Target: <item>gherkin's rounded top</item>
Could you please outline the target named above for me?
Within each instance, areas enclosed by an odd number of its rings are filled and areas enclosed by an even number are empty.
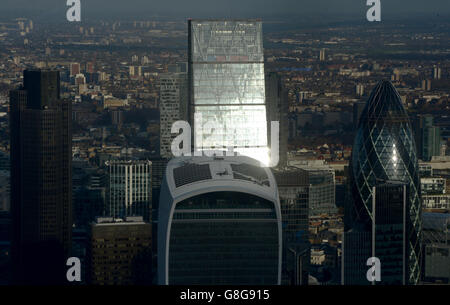
[[[418,161],[416,155],[416,149],[409,119],[398,93],[390,81],[381,81],[376,85],[371,94],[361,115],[352,151],[351,166],[353,182],[357,185],[356,193],[357,201],[369,215],[371,214],[371,204],[372,187],[383,181],[401,181],[407,183],[418,184]]]
[[[420,250],[421,214],[419,170],[414,138],[408,116],[403,106],[401,98],[390,81],[381,81],[374,88],[361,115],[352,151],[352,155],[350,163],[350,175],[349,179],[353,202],[346,214],[346,229],[371,228],[373,216],[372,205],[374,187],[385,181],[400,181],[408,185],[408,210],[410,226],[408,234],[409,250],[409,283],[416,283],[420,277],[420,268],[421,254]]]
[[[369,124],[377,122],[390,122],[395,123],[408,122],[408,116],[405,110],[401,99],[397,91],[391,82],[386,80],[384,80],[379,82],[373,90],[361,115],[358,127],[361,128],[361,124]]]

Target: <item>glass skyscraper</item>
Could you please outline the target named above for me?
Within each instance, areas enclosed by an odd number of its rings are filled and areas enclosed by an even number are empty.
[[[427,114],[423,115],[419,115],[414,118],[412,123],[415,135],[415,139],[417,147],[418,158],[425,161],[430,161],[433,156],[439,156],[441,147],[441,139],[440,128],[434,125],[434,119],[432,115]]]
[[[247,155],[267,164],[269,160],[266,115],[263,46],[262,41],[262,22],[255,20],[189,20],[189,50],[188,54],[189,66],[189,111],[190,121],[194,123],[194,148],[201,151],[206,150],[227,150],[231,147],[240,154]]]
[[[272,171],[276,180],[278,188],[282,218],[283,246],[282,279],[282,285],[303,285],[308,283],[310,257],[309,228],[309,197],[310,187],[307,183],[308,179],[303,170],[292,167]]]
[[[428,212],[423,214],[423,237],[424,259],[424,280],[428,282],[446,283],[450,284],[450,214],[446,213],[432,213]]]
[[[110,160],[105,163],[108,169],[108,205],[105,212],[107,216],[118,218],[123,218],[129,216],[143,216],[145,221],[151,221],[152,207],[152,187],[151,178],[152,162],[147,160]]]
[[[408,187],[409,204],[408,213],[410,219],[407,239],[408,271],[408,283],[414,284],[419,282],[421,271],[421,214],[419,170],[415,144],[408,116],[402,104],[399,94],[389,81],[382,81],[373,90],[359,120],[358,130],[353,147],[350,168],[350,186],[354,203],[347,205],[345,223],[347,232],[354,231],[371,231],[371,226],[373,221],[372,200],[374,186],[383,181],[396,181],[405,183]]]
[[[51,70],[24,70],[24,86],[10,93],[11,169],[11,209],[13,221],[13,252],[14,276],[18,283],[60,283],[65,280],[64,273],[64,259],[70,252],[72,220],[72,145],[71,101],[60,98],[60,72]],[[35,278],[36,273],[41,275]]]
[[[372,206],[373,215],[372,228],[372,236],[371,240],[372,246],[372,256],[380,259],[381,264],[381,284],[386,285],[395,285],[406,284],[408,272],[407,267],[407,253],[408,246],[406,242],[409,228],[408,212],[407,207],[409,206],[408,189],[407,184],[389,181],[373,187],[372,191],[373,195]]]
[[[170,158],[173,156],[171,150],[171,144],[176,135],[171,133],[172,124],[179,120],[186,120],[187,104],[187,78],[185,72],[173,72],[171,73],[165,73],[161,75],[159,80],[160,90],[160,156],[163,158]]]
[[[172,159],[168,164],[161,191],[158,221],[158,283],[162,285],[277,285],[281,282],[282,238],[281,213],[276,181],[268,168],[260,167],[257,161],[244,156],[215,158],[205,157],[182,157]]]

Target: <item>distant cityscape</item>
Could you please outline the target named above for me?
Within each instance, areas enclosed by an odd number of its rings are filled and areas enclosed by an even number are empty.
[[[266,22],[260,19],[214,19],[106,21],[58,25],[18,17],[0,23],[0,284],[167,285],[421,285],[450,284],[450,32],[432,22],[418,26],[406,20],[372,26],[342,23],[305,27],[281,21]],[[194,137],[182,148],[198,152],[215,151],[215,155],[174,157],[173,144],[178,134],[171,129],[176,121],[188,121]],[[68,257],[78,258],[81,263],[81,281],[69,282],[66,276]],[[377,257],[381,264],[381,281],[367,279],[368,258]],[[260,164],[274,157],[276,148],[280,157],[275,167],[265,167]],[[278,144],[271,137],[272,122],[279,122]],[[231,146],[237,154],[231,156],[217,154]],[[210,121],[225,127],[213,134]]]

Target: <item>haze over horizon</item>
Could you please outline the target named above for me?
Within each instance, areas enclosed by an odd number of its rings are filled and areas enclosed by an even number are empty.
[[[161,16],[168,16],[176,18],[252,18],[259,17],[267,19],[278,18],[285,16],[302,20],[311,20],[325,18],[336,20],[350,19],[361,20],[365,19],[367,9],[366,0],[343,0],[339,1],[329,0],[232,0],[225,1],[211,0],[170,0],[151,2],[144,0],[129,0],[125,1],[111,0],[80,0],[82,8],[82,21],[93,21],[97,18],[105,18],[128,19],[133,18],[140,19]],[[0,7],[0,17],[4,18],[31,17],[46,19],[50,21],[64,21],[67,9],[66,0],[2,0]],[[419,0],[381,0],[382,16],[387,20],[415,18],[415,16],[437,16],[450,15],[450,2],[446,0],[430,0],[426,2]]]

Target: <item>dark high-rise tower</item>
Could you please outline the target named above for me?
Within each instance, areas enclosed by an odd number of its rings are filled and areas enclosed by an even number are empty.
[[[383,181],[397,181],[406,184],[408,188],[408,213],[409,217],[406,244],[408,264],[407,269],[407,282],[413,284],[418,283],[421,273],[420,263],[421,259],[421,219],[420,186],[419,174],[415,143],[407,113],[403,107],[399,94],[390,82],[384,81],[378,84],[373,91],[361,115],[355,140],[353,147],[350,168],[350,184],[353,202],[346,207],[345,231],[353,236],[366,236],[360,232],[371,232],[374,219],[372,204],[374,192],[373,187]],[[348,271],[344,267],[344,274]],[[364,244],[370,246],[370,242]]]
[[[288,117],[289,111],[288,96],[288,92],[284,85],[281,76],[275,72],[270,72],[265,75],[266,104],[267,110],[266,114],[267,118],[268,142],[272,150],[270,135],[271,129],[271,121],[279,121],[279,158],[278,167],[283,167],[287,165],[288,133]]]
[[[395,285],[406,284],[408,281],[408,242],[407,244],[408,232],[410,227],[408,205],[409,207],[408,185],[392,181],[389,181],[373,187],[372,192],[373,194],[372,207],[373,214],[371,244],[372,242],[372,256],[379,258],[382,263],[381,270],[381,284],[388,285]]]
[[[71,157],[71,105],[70,101],[60,99],[60,78],[58,71],[38,70],[25,70],[24,75],[24,85],[20,89],[11,91],[10,98],[11,160],[11,206],[13,218],[13,261],[15,266],[14,275],[18,282],[58,283],[64,276],[65,264],[64,259],[68,254],[70,249],[72,216]]]
[[[412,123],[414,131],[415,139],[417,147],[417,154],[419,159],[426,161],[430,161],[433,156],[440,156],[440,148],[441,141],[440,128],[434,125],[434,119],[432,115],[425,114],[427,115],[419,115],[413,118]]]

